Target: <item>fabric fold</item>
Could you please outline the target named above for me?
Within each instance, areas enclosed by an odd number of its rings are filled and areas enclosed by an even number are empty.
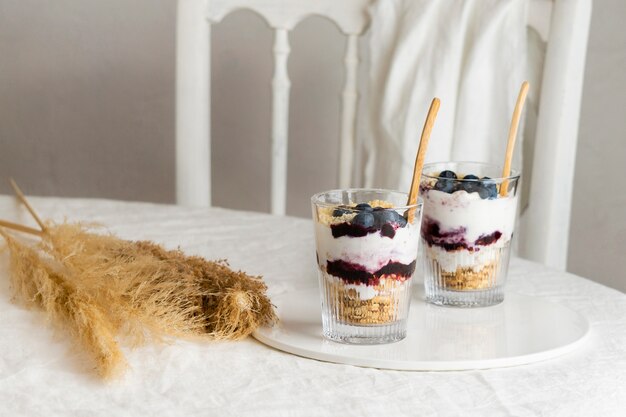
[[[371,6],[369,104],[369,134],[362,144],[365,157],[364,186],[403,189],[409,189],[415,155],[425,117],[433,96],[441,98],[442,104],[429,146],[427,162],[450,160],[482,161],[501,164],[504,158],[510,119],[520,85],[526,77],[526,34],[527,0],[379,0]],[[517,143],[514,167],[521,167],[521,144]]]

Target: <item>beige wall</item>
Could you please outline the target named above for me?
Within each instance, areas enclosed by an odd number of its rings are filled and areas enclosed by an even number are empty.
[[[42,195],[83,196],[174,202],[174,42],[175,0],[0,0],[0,178],[14,176],[29,193]],[[626,15],[626,3],[619,0],[596,1],[592,25],[575,184],[569,270],[626,291],[626,255],[626,195],[619,187],[626,172],[625,102],[626,33],[618,17]],[[232,15],[213,29],[213,164],[215,205],[266,211],[269,207],[269,146],[271,50],[272,34],[261,19],[251,13],[243,12]],[[288,213],[308,216],[308,198],[313,192],[335,186],[339,121],[339,97],[343,76],[340,70],[345,41],[333,24],[319,18],[307,19],[291,34],[292,54],[289,65],[292,82]],[[0,192],[9,193],[7,183],[0,181]]]
[[[174,194],[173,162],[174,26],[174,1],[128,0],[0,0],[0,179],[12,175],[31,193],[46,195],[93,196],[160,201],[172,201]],[[6,181],[0,181],[0,191],[8,192]]]

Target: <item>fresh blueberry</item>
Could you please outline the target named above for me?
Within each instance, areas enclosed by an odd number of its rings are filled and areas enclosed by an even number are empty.
[[[375,223],[376,227],[381,227],[386,224],[392,224],[390,223],[396,224],[400,227],[404,227],[407,223],[405,218],[394,210],[382,210],[380,211],[376,211],[373,213],[375,218]]]
[[[375,222],[375,220],[373,214],[368,212],[361,212],[354,217],[352,221],[352,224],[365,228],[370,228],[374,226]]]
[[[452,193],[457,191],[457,183],[453,180],[457,180],[457,175],[453,171],[449,170],[445,170],[440,172],[438,176],[439,178],[435,184],[434,189],[448,193]]]
[[[478,192],[479,188],[480,188],[479,184],[472,182],[466,182],[461,184],[460,189],[466,191],[467,193],[471,193]]]
[[[407,219],[402,215],[396,212],[394,212],[396,215],[396,223],[397,223],[399,227],[405,227],[407,224]]]
[[[457,179],[457,175],[452,171],[450,170],[443,170],[438,176],[439,178],[456,179]]]
[[[465,182],[461,184],[461,189],[469,193],[479,192],[479,191],[481,187],[479,183],[471,182]]]
[[[460,184],[460,189],[464,190],[468,193],[479,192],[480,186],[479,178],[477,176],[469,174],[463,177],[463,180],[470,180],[468,181],[462,181],[461,186]]]
[[[478,188],[477,191],[481,199],[488,199],[489,197],[489,192],[488,188],[487,188],[481,184]]]
[[[440,191],[447,193],[452,193],[457,190],[457,189],[455,181],[448,179],[438,179],[434,186],[434,189]]]
[[[393,222],[397,219],[396,218],[395,216],[396,212],[392,210],[378,210],[373,213],[375,219],[375,223],[376,227],[382,227],[384,224]]]
[[[340,217],[350,212],[350,210],[343,208],[335,208],[332,214],[333,217]]]
[[[479,190],[479,194],[482,199],[496,199],[498,194],[497,187],[494,181],[489,177],[483,177],[481,180],[481,186]]]
[[[360,211],[367,212],[372,212],[373,210],[373,209],[369,204],[365,203],[359,203],[361,204],[357,204],[355,208]]]

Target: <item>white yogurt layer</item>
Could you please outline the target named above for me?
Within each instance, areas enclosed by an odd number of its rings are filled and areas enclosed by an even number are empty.
[[[447,272],[455,272],[459,268],[472,268],[478,270],[489,264],[501,262],[510,243],[510,240],[505,241],[499,238],[498,242],[488,246],[482,246],[476,251],[470,251],[463,249],[452,251],[448,251],[437,246],[429,246],[424,242],[424,249],[427,259],[432,259],[436,260],[440,268]]]
[[[331,227],[320,223],[316,222],[316,244],[320,265],[326,266],[327,262],[339,260],[360,265],[369,273],[374,273],[390,262],[396,262],[408,265],[417,259],[420,231],[420,224],[408,224],[404,227],[397,228],[394,238],[381,236],[380,232],[370,233],[362,237],[342,236],[338,238],[333,237]]]
[[[501,231],[502,237],[498,240],[505,243],[510,240],[514,230],[517,202],[517,196],[499,197],[495,199],[481,199],[478,193],[468,193],[462,189],[451,194],[432,189],[426,192],[424,196],[424,216],[439,223],[439,227],[442,232],[450,231],[465,227],[465,239],[470,245],[480,237],[491,234],[496,231]]]

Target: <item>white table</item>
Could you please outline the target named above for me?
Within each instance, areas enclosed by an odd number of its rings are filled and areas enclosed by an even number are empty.
[[[465,372],[399,372],[326,363],[290,355],[267,347],[251,338],[241,342],[205,343],[180,342],[125,350],[131,368],[122,380],[104,384],[88,370],[89,362],[80,352],[72,351],[63,334],[55,333],[45,324],[42,313],[26,310],[10,302],[6,267],[7,255],[0,255],[0,415],[162,415],[277,416],[563,416],[626,416],[626,295],[588,280],[515,258],[511,261],[509,291],[547,298],[584,314],[592,324],[592,338],[577,351],[550,361],[517,367]],[[270,295],[317,286],[311,221],[221,209],[196,209],[162,205],[81,199],[32,198],[32,203],[45,218],[97,221],[124,239],[151,239],[171,248],[180,246],[184,251],[211,259],[228,258],[233,267],[264,276],[270,287]],[[33,224],[27,213],[10,197],[0,196],[0,218]]]

